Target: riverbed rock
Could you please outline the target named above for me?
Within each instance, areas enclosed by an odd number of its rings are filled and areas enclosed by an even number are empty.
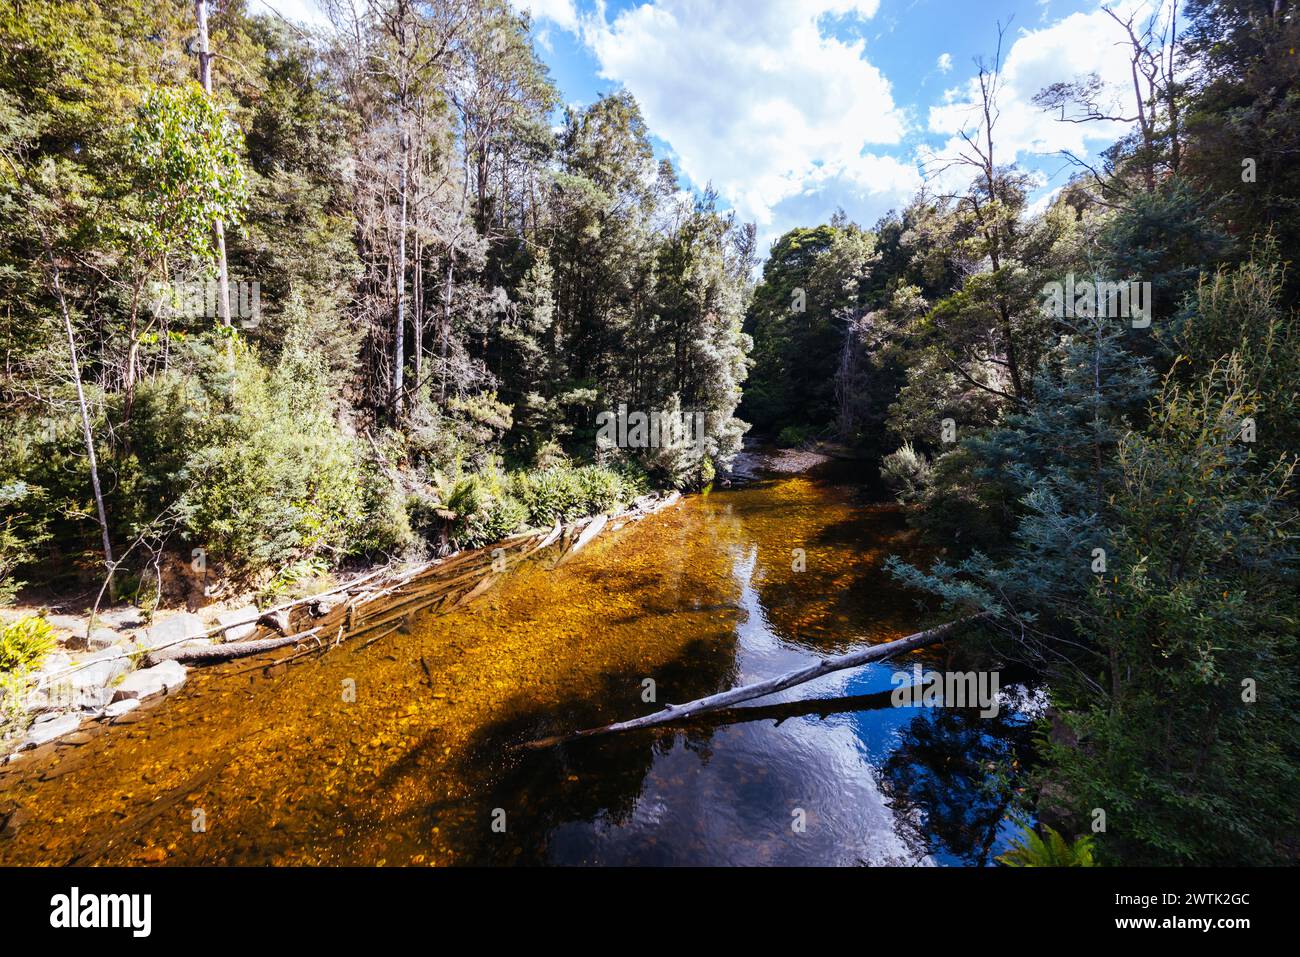
[[[107,720],[111,721],[121,717],[139,707],[141,702],[136,698],[122,698],[111,703],[105,708],[102,717]]]
[[[91,631],[87,643],[89,649],[93,651],[103,650],[114,646],[124,641],[125,636],[110,628],[98,627]]]
[[[87,619],[76,615],[56,613],[46,613],[42,615],[47,624],[53,629],[57,638],[62,646],[70,650],[81,650],[87,647],[86,637]]]
[[[129,660],[110,652],[87,658],[75,663],[75,669],[66,679],[71,698],[66,704],[76,707],[100,708],[112,701],[114,690],[111,686],[116,678],[130,670],[131,664]]]
[[[128,699],[144,700],[179,688],[185,681],[186,667],[178,662],[169,660],[152,667],[139,670],[127,676],[114,690],[113,701]]]
[[[140,628],[146,624],[144,612],[140,609],[131,605],[123,605],[102,610],[96,615],[97,622],[107,628],[119,631]]]
[[[80,714],[69,714],[34,723],[29,730],[25,739],[20,747],[24,749],[36,747],[75,731],[80,725],[83,719]]]
[[[148,651],[148,659],[155,664],[169,659],[183,648],[210,643],[205,635],[206,627],[201,619],[195,614],[183,612],[169,616],[150,627],[141,646]]]
[[[216,619],[217,624],[224,626],[223,641],[228,642],[241,641],[252,637],[257,632],[257,621],[261,614],[255,604],[235,609],[219,612]]]
[[[30,712],[43,712],[62,707],[63,700],[71,696],[72,690],[64,671],[72,664],[72,657],[62,650],[49,653],[42,662],[40,668],[31,673],[29,688],[25,703],[26,709]]]
[[[20,807],[16,807],[6,813],[3,827],[0,827],[0,837],[12,837],[17,834],[20,827],[30,819],[30,815],[25,810]]]

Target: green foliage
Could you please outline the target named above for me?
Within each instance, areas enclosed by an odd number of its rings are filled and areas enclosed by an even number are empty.
[[[930,485],[932,469],[930,463],[924,454],[918,452],[909,441],[881,461],[881,476],[894,491],[899,502],[905,504],[921,501]]]
[[[0,484],[0,508],[3,512],[3,518],[0,522],[0,608],[12,604],[17,591],[23,584],[14,577],[18,570],[36,557],[37,548],[49,538],[46,528],[47,521],[41,506],[41,491],[20,480]]]
[[[816,431],[813,427],[805,425],[790,425],[782,428],[777,435],[776,444],[785,448],[800,446],[809,441],[815,436]]]
[[[872,260],[874,237],[852,224],[837,220],[836,224],[794,229],[778,239],[764,265],[763,280],[757,287],[745,321],[745,330],[755,339],[754,365],[742,412],[765,430],[776,431],[797,422],[821,429],[836,420],[835,382],[846,318],[863,304],[867,272]]]
[[[1256,418],[1257,447],[1261,455],[1300,454],[1300,421],[1294,412],[1300,404],[1300,320],[1284,300],[1286,268],[1279,258],[1277,242],[1268,236],[1258,243],[1250,259],[1233,269],[1220,268],[1211,275],[1202,276],[1180,315],[1174,343],[1193,369],[1207,369],[1226,355],[1235,354],[1241,364],[1245,386],[1259,397]]]
[[[36,615],[29,615],[0,625],[0,673],[24,671],[35,667],[55,647],[55,636],[52,628],[44,618]]]
[[[341,556],[366,541],[366,507],[356,477],[360,465],[353,443],[339,432],[324,388],[325,368],[319,356],[305,352],[286,353],[272,370],[263,366],[252,351],[239,346],[231,369],[222,349],[193,339],[187,346],[193,365],[141,383],[129,433],[131,455],[118,461],[124,492],[157,512],[163,503],[188,546],[205,549],[210,561],[222,562],[234,574],[254,574],[319,554]]]
[[[176,251],[207,260],[213,256],[212,231],[215,223],[235,224],[247,200],[248,188],[240,157],[243,146],[242,134],[195,82],[179,87],[161,87],[150,90],[140,108],[138,121],[132,133],[130,157],[137,166],[139,195],[147,216],[134,227],[132,239],[157,255]]]
[[[1059,832],[1047,825],[1040,825],[1047,838],[1042,838],[1034,827],[1026,825],[1011,849],[996,858],[999,864],[1011,867],[1086,867],[1097,866],[1093,856],[1094,840],[1093,835],[1083,835],[1068,843]]]
[[[488,545],[525,528],[549,527],[557,521],[565,522],[626,506],[647,488],[644,476],[633,467],[573,466],[565,462],[542,469],[508,472],[492,461],[475,472],[432,472],[407,501],[411,525],[431,543],[465,548]]]
[[[329,562],[320,556],[293,560],[287,565],[277,570],[271,579],[257,592],[257,603],[263,607],[329,590],[335,583],[329,572]]]
[[[1108,665],[1104,696],[1085,695],[1081,681],[1060,689],[1076,701],[1068,720],[1080,742],[1077,748],[1056,747],[1052,753],[1063,781],[1080,808],[1105,807],[1115,825],[1103,849],[1126,861],[1164,864],[1201,863],[1242,864],[1284,860],[1300,820],[1300,738],[1294,718],[1300,697],[1293,680],[1300,652],[1300,553],[1295,510],[1285,501],[1296,467],[1292,457],[1257,463],[1240,436],[1240,422],[1256,405],[1243,364],[1233,355],[1184,387],[1171,374],[1156,401],[1149,429],[1126,437],[1117,454],[1122,478],[1116,493],[1111,567],[1090,593],[1079,623]]]
[[[1230,241],[1223,228],[1212,216],[1213,204],[1182,178],[1171,178],[1157,190],[1136,194],[1127,206],[1104,222],[1099,238],[1102,249],[1106,250],[1105,274],[1115,279],[1135,279],[1152,283],[1152,327],[1159,336],[1183,303],[1184,297],[1195,290],[1200,273],[1206,264],[1221,261],[1230,251]]]
[[[646,489],[644,480],[632,474],[598,466],[582,466],[577,468],[557,467],[519,474],[514,477],[512,491],[527,510],[528,523],[536,527],[550,526],[557,521],[567,522],[590,515],[609,511],[628,504]]]
[[[1300,87],[1295,83],[1297,49],[1300,45],[1300,27],[1293,5],[1262,5],[1254,0],[1189,0],[1184,41],[1187,54],[1197,65],[1184,106],[1186,126],[1182,172],[1206,195],[1217,198],[1235,233],[1248,237],[1274,232],[1282,261],[1295,262],[1300,258],[1300,167],[1291,159],[1300,147]],[[1245,160],[1249,159],[1255,176],[1246,180]],[[1295,275],[1291,275],[1291,293],[1295,293]]]

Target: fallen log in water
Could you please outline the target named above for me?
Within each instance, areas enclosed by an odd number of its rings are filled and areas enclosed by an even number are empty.
[[[592,520],[558,561],[557,565],[564,564],[583,548],[603,530],[608,521],[608,515],[602,514],[597,516]]]
[[[318,627],[296,634],[278,637],[180,649],[169,654],[169,659],[184,663],[209,663],[228,660],[273,650],[303,641],[316,635],[322,629]]]
[[[788,689],[834,672],[889,658],[907,652],[939,643],[960,628],[984,617],[976,614],[895,640],[823,660],[795,671],[712,695],[681,705],[668,704],[660,711],[641,717],[564,735],[554,736],[525,743],[522,748],[539,749],[578,739],[655,726],[718,710],[745,701]]]

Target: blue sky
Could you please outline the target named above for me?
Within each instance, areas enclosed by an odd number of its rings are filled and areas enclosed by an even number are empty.
[[[868,227],[883,213],[904,204],[924,181],[943,190],[961,187],[957,171],[940,174],[936,158],[951,156],[960,144],[958,130],[974,126],[971,98],[976,56],[992,57],[997,21],[1010,25],[1003,43],[1003,90],[997,142],[1000,162],[1014,159],[1038,178],[1031,198],[1043,204],[1073,171],[1058,151],[1093,157],[1124,131],[1118,124],[1063,124],[1032,105],[1032,96],[1047,84],[1095,71],[1112,86],[1117,103],[1125,103],[1128,65],[1122,31],[1093,0],[554,0],[510,0],[532,14],[535,45],[566,102],[581,105],[625,86],[639,100],[658,155],[672,159],[687,189],[711,184],[742,219],[758,222],[761,249],[789,228],[825,222],[838,207]],[[316,19],[314,0],[253,0],[253,8],[271,6],[290,18]],[[1110,5],[1126,12],[1145,10],[1159,0],[1117,0]]]

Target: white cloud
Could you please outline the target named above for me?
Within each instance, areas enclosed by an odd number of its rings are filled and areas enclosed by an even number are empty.
[[[1065,149],[1083,158],[1094,145],[1108,146],[1127,131],[1129,124],[1115,122],[1075,123],[1061,122],[1054,113],[1042,109],[1031,101],[1034,95],[1054,82],[1067,81],[1095,72],[1103,80],[1119,111],[1132,110],[1131,80],[1127,42],[1121,28],[1101,9],[1086,13],[1075,13],[1043,29],[1023,31],[1005,54],[998,102],[1000,109],[994,139],[998,164],[1021,160],[1031,154],[1051,154]],[[930,108],[929,130],[950,137],[945,145],[932,155],[950,159],[965,147],[958,134],[964,129],[972,133],[980,128],[978,79],[972,77],[960,89],[946,93],[943,104]],[[950,188],[958,177],[953,171],[937,177],[941,188]],[[1136,7],[1142,5],[1132,0],[1123,7]]]
[[[906,117],[893,101],[889,81],[864,57],[864,41],[845,42],[823,32],[821,19],[827,15],[866,18],[875,14],[879,0],[811,0],[802,4],[771,0],[719,3],[714,0],[655,0],[624,11],[608,22],[603,6],[583,22],[583,38],[599,63],[601,76],[623,84],[637,99],[651,131],[671,145],[685,174],[697,187],[711,182],[742,218],[758,222],[762,241],[793,225],[792,210],[825,205],[812,216],[826,218],[842,202],[851,214],[877,214],[905,198],[921,183],[913,165],[871,151],[869,147],[897,145],[905,135]]]
[[[313,27],[323,27],[328,25],[329,21],[315,0],[252,0],[250,7],[251,12],[266,14],[273,16],[278,15],[293,22]]]
[[[1037,216],[1046,211],[1056,199],[1064,188],[1059,186],[1044,193],[1037,199],[1027,206],[1024,215],[1030,218]]]
[[[937,69],[942,73],[947,73],[951,71],[953,67],[953,61],[950,53],[945,52],[940,54],[936,62]]]
[[[574,0],[510,0],[512,6],[519,10],[528,12],[535,23],[542,21],[548,21],[568,31],[576,33],[578,28],[578,17]]]

